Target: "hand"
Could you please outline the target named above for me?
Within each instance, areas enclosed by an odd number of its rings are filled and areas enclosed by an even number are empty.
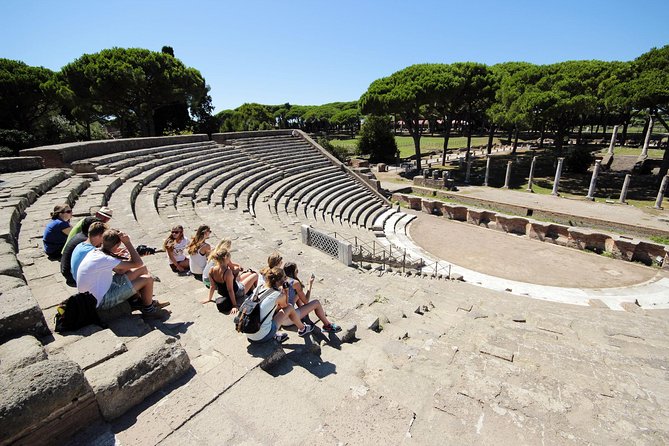
[[[185,270],[185,268],[181,266],[181,265],[177,263],[176,266],[177,270],[180,272],[186,271]]]
[[[315,279],[315,276],[312,274],[312,275],[310,276],[309,283],[310,288],[313,284]]]
[[[233,307],[230,312],[231,315],[234,315],[238,313],[238,311],[237,307]]]
[[[129,236],[125,233],[120,231],[119,234],[120,239],[123,244],[125,245],[127,244],[131,241]]]

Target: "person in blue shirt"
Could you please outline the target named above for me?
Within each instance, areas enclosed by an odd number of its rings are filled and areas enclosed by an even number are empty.
[[[86,255],[97,247],[102,246],[103,235],[108,226],[102,222],[93,222],[88,228],[87,232],[88,238],[84,241],[76,246],[73,251],[70,260],[70,267],[71,275],[76,279],[79,267]]]
[[[51,215],[51,220],[47,225],[43,234],[43,242],[44,250],[48,257],[53,260],[59,260],[63,249],[67,240],[68,235],[71,229],[70,220],[72,216],[72,209],[68,204],[56,205]]]

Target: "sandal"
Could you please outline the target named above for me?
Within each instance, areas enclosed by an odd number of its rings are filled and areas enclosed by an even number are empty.
[[[333,333],[341,332],[342,328],[336,324],[332,323],[331,324],[322,326],[322,332]]]

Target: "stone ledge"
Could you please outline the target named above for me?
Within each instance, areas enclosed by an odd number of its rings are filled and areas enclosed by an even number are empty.
[[[141,338],[128,344],[128,351],[86,371],[85,375],[95,394],[103,417],[107,420],[115,419],[156,391],[184,374],[190,366],[190,361],[186,352],[176,338],[168,336],[157,330],[155,330]]]
[[[18,442],[30,444],[22,438],[36,430],[56,414],[61,414],[74,408],[81,401],[91,399],[92,393],[79,366],[72,361],[46,360],[35,363],[13,371],[11,375],[5,374],[0,375],[0,444]],[[48,442],[52,433],[42,432],[44,442]],[[76,418],[77,423],[81,423],[80,419]]]
[[[13,371],[47,359],[47,355],[39,341],[32,336],[28,335],[12,340],[0,345],[0,373],[9,373]]]
[[[31,292],[29,287],[24,284],[15,288],[0,293],[0,342],[10,338],[26,334],[30,334],[39,337],[48,334],[48,328],[42,312]],[[3,283],[8,277],[9,276],[3,276]]]

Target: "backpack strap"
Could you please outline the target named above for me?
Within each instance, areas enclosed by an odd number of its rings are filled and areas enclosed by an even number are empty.
[[[257,302],[259,306],[262,301],[269,294],[267,293],[272,291],[271,287],[270,289],[265,290],[259,298]],[[261,327],[262,325],[269,315],[274,313],[277,307],[276,304],[270,312],[269,312],[261,319],[260,323]],[[254,297],[256,297],[255,294]]]

